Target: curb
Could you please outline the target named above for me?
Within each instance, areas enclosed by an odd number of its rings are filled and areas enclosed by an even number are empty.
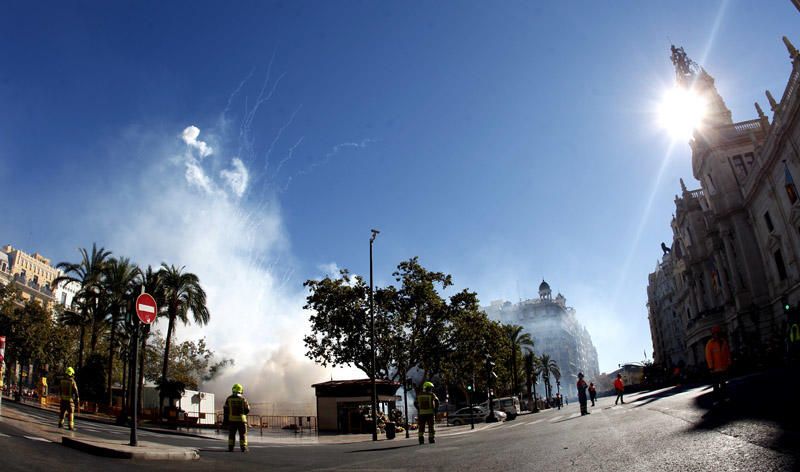
[[[62,445],[87,453],[98,456],[111,458],[124,459],[157,460],[198,460],[200,457],[198,450],[194,449],[170,450],[154,450],[143,447],[135,448],[129,446],[121,445],[119,447],[131,449],[127,450],[104,446],[91,441],[84,441],[62,436]]]

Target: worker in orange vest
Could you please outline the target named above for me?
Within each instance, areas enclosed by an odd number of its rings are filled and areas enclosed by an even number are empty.
[[[730,349],[727,340],[722,336],[721,327],[717,325],[711,328],[712,337],[706,345],[705,351],[706,361],[712,377],[713,395],[716,401],[725,397],[725,385],[728,370],[731,364],[731,358]]]
[[[619,372],[613,384],[617,394],[617,397],[615,401],[615,406],[618,402],[625,403],[623,397],[624,389],[624,385],[621,374]]]

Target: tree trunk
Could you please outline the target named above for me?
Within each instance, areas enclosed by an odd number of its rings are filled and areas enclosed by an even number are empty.
[[[85,325],[81,323],[80,328],[80,338],[79,342],[78,363],[77,368],[80,369],[83,365],[83,357],[85,345],[84,338],[85,340]]]
[[[142,337],[140,349],[141,354],[139,360],[138,387],[139,396],[138,394],[139,411],[142,411],[143,407],[143,395],[144,377],[144,373],[145,357],[147,353],[146,348],[146,344],[149,333],[149,326],[147,326],[142,330],[141,337]]]
[[[113,380],[113,371],[114,349],[114,345],[116,332],[115,328],[119,310],[117,307],[112,313],[110,328],[110,334],[108,358],[108,378],[107,382],[108,396],[108,407],[113,408],[113,392],[112,388]]]
[[[173,314],[170,306],[170,310],[168,328],[165,340],[165,345],[163,361],[162,370],[162,379],[165,380],[167,379],[168,369],[168,363],[170,350],[171,338],[173,333],[176,314]]]

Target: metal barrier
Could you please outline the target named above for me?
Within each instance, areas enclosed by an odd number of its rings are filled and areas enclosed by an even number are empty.
[[[261,434],[266,430],[278,430],[291,431],[296,433],[309,432],[317,432],[317,416],[298,416],[276,415],[247,415],[248,424],[251,429],[258,428]],[[216,419],[218,430],[221,426],[223,421],[223,414],[217,413]]]

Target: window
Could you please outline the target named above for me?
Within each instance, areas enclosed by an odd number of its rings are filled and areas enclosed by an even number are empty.
[[[709,189],[709,193],[712,194],[716,193],[716,188],[712,177],[710,173],[708,175],[707,173]]]
[[[742,155],[736,155],[731,158],[736,172],[742,176],[747,176],[748,172],[748,167],[745,162]]]
[[[767,210],[764,215],[764,219],[768,230],[770,233],[774,231],[774,226],[769,213]]]
[[[784,280],[787,278],[787,274],[786,270],[782,256],[781,250],[779,249],[774,252],[774,257],[777,270],[780,280]]]

